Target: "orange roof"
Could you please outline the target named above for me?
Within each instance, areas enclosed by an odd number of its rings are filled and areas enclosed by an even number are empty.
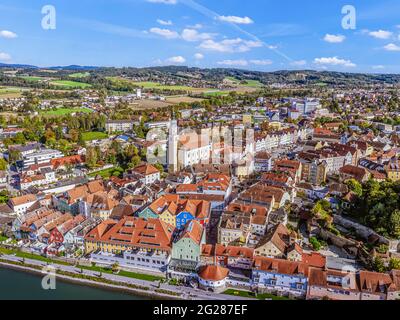
[[[253,267],[258,270],[277,273],[282,274],[291,275],[302,274],[306,276],[308,275],[309,266],[305,263],[279,259],[270,258],[262,257],[255,257]]]
[[[219,244],[214,245],[208,244],[206,244],[202,246],[202,250],[201,255],[211,257],[215,256],[236,257],[240,257],[249,259],[253,259],[253,257],[254,249],[245,247],[235,246],[226,246]]]
[[[169,251],[171,250],[171,244],[174,227],[159,219],[150,219],[146,220],[141,218],[131,217],[125,217],[118,221],[108,220],[103,222],[87,234],[85,238],[86,241],[91,241],[115,244],[136,248],[157,249]]]
[[[21,196],[19,197],[15,197],[11,199],[10,200],[13,206],[17,206],[22,205],[27,203],[36,201],[37,200],[36,196],[32,194],[28,194],[28,195]]]
[[[202,238],[203,232],[203,228],[201,224],[198,221],[194,220],[190,220],[185,227],[184,231],[182,234],[181,239],[184,238],[188,238],[192,239],[195,243],[200,244]]]
[[[211,281],[220,281],[226,278],[228,278],[227,277],[229,273],[229,269],[220,266],[212,265],[209,265],[201,267],[198,274],[201,279]]]
[[[55,168],[57,168],[63,165],[75,165],[80,164],[85,162],[85,157],[82,155],[72,155],[74,156],[70,156],[59,158],[53,159],[50,161],[51,165]]]
[[[145,164],[137,166],[133,169],[132,170],[132,171],[146,176],[148,175],[157,174],[155,173],[160,173],[160,171],[152,165],[150,164]]]
[[[194,217],[199,218],[205,218],[209,215],[210,209],[210,202],[202,200],[182,199],[179,198],[179,195],[168,194],[161,197],[154,201],[149,207],[155,214],[161,214],[167,210],[172,214],[176,215],[182,212],[187,212],[191,213]]]

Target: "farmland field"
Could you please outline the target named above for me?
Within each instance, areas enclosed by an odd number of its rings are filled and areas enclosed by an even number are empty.
[[[23,77],[19,77],[27,81],[32,82],[37,82],[45,80],[45,78],[32,76],[21,76]]]
[[[126,82],[130,83],[138,87],[140,87],[146,89],[170,90],[173,91],[186,91],[196,93],[202,93],[210,90],[212,89],[206,88],[196,88],[188,86],[174,85],[166,85],[160,84],[156,82],[147,81],[143,82],[137,82],[127,79],[116,77],[107,77],[108,80],[117,82],[119,81],[123,83]]]
[[[246,83],[241,83],[241,80],[237,79],[233,77],[227,77],[226,80],[231,82],[236,85],[242,87],[249,87],[258,88],[264,86],[262,83],[256,80],[246,80]]]
[[[56,110],[42,111],[41,114],[45,116],[64,116],[75,113],[89,113],[94,112],[90,109],[86,108],[59,108]]]
[[[82,133],[82,139],[85,141],[99,140],[104,139],[108,137],[108,134],[103,132],[84,132],[86,133]]]
[[[28,89],[24,89],[16,87],[0,87],[0,99],[14,98],[18,98],[21,97],[22,90],[23,91]]]
[[[51,86],[52,85],[59,86],[65,88],[75,88],[84,89],[89,88],[92,86],[89,84],[80,82],[72,81],[60,80],[50,81]]]
[[[82,78],[90,76],[90,73],[89,72],[86,72],[82,73],[74,73],[69,75],[70,78]]]

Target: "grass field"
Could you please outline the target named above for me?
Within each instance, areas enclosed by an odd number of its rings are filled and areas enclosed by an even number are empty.
[[[121,174],[125,171],[120,167],[114,167],[109,169],[108,169],[91,173],[90,175],[89,173],[89,177],[95,177],[98,175],[100,175],[103,179],[107,179],[111,177],[112,176],[121,176]]]
[[[233,77],[227,77],[226,80],[228,80],[239,86],[249,87],[258,88],[265,86],[260,82],[256,80],[247,80],[246,83],[241,83],[241,81],[240,80]]]
[[[56,81],[51,81],[50,84],[64,88],[71,89],[75,88],[84,89],[90,88],[91,86],[90,84],[73,81],[59,80],[54,80]]]
[[[210,96],[210,97],[214,96],[215,97],[224,96],[229,94],[229,91],[209,91],[204,93],[205,96]]]
[[[133,272],[128,271],[120,270],[118,274],[119,275],[125,277],[133,278],[148,281],[155,281],[164,280],[164,278],[157,276],[150,275]],[[98,272],[106,273],[111,274],[112,270],[111,269],[97,266],[77,266],[77,268],[81,268],[86,270],[90,270]]]
[[[24,77],[19,77],[27,81],[34,82],[38,82],[43,80],[45,79],[41,77],[29,76],[22,76]]]
[[[127,82],[139,87],[146,89],[170,90],[173,91],[184,91],[196,93],[202,93],[211,90],[208,88],[196,88],[188,86],[174,85],[165,85],[155,82],[145,81],[147,82],[137,82],[130,80],[122,78],[116,77],[108,77],[107,79],[111,81],[120,82],[125,83],[123,82]]]
[[[108,137],[108,134],[103,132],[84,132],[86,133],[82,133],[82,139],[85,141],[99,140],[104,139]]]
[[[3,99],[10,98],[17,98],[21,97],[21,92],[22,94],[23,89],[15,87],[0,87],[0,98],[5,98]]]
[[[42,111],[41,114],[45,116],[64,116],[69,115],[75,113],[89,113],[94,112],[90,109],[86,108],[59,108],[56,110]]]
[[[86,72],[82,73],[74,73],[69,75],[70,78],[82,78],[90,76],[90,73],[89,72]]]

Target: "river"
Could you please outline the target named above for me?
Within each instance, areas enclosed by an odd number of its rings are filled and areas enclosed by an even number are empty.
[[[59,280],[56,283],[56,290],[44,290],[41,285],[42,278],[38,275],[4,268],[0,268],[0,300],[12,300],[16,299],[21,300],[103,300],[144,300],[145,298],[126,293],[103,289],[95,287],[85,286]]]

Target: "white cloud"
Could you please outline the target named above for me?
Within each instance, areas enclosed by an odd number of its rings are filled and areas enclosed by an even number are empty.
[[[4,30],[0,31],[0,37],[5,38],[11,39],[16,38],[17,38],[17,34],[13,32],[7,30]]]
[[[343,35],[338,35],[326,34],[324,38],[324,41],[331,43],[341,43],[347,38]]]
[[[272,50],[276,50],[278,47],[279,46],[273,45],[268,45],[267,48]]]
[[[262,47],[262,43],[257,41],[252,41],[244,40],[240,38],[234,39],[227,39],[220,41],[208,40],[204,41],[200,44],[200,48],[208,50],[226,53],[241,52],[245,52],[249,51],[254,48]]]
[[[169,58],[165,61],[168,63],[177,64],[181,64],[186,62],[186,59],[184,57],[180,56],[176,56]]]
[[[0,52],[0,61],[7,62],[11,60],[11,56],[9,54],[2,52]]]
[[[199,23],[197,23],[197,24],[189,26],[187,26],[187,28],[192,29],[202,29],[203,27],[203,25]]]
[[[273,62],[272,61],[268,59],[263,59],[265,60],[250,60],[250,63],[256,65],[262,66],[271,65]]]
[[[221,65],[230,66],[247,66],[249,61],[240,59],[241,60],[225,60],[217,62],[217,64]]]
[[[381,65],[374,65],[376,66],[372,66],[372,69],[376,70],[380,70],[385,69],[385,66]]]
[[[226,22],[237,24],[251,24],[255,22],[250,18],[246,16],[247,17],[229,16],[218,16],[217,19],[221,21]]]
[[[196,53],[194,56],[194,57],[196,60],[200,60],[204,59],[204,55],[201,53]]]
[[[171,20],[167,20],[157,19],[157,21],[160,25],[169,26],[173,24]]]
[[[389,39],[393,34],[392,32],[383,30],[379,30],[377,31],[372,31],[368,33],[371,36],[380,39]]]
[[[193,29],[184,29],[181,35],[182,38],[186,41],[193,42],[207,40],[212,38],[213,36],[212,34],[208,33],[199,33],[197,30]]]
[[[305,60],[297,60],[299,61],[294,61],[289,64],[292,66],[297,66],[295,67],[303,66],[307,64],[307,61]]]
[[[169,30],[170,29],[164,29],[158,28],[154,27],[156,28],[151,28],[150,31],[152,33],[159,35],[168,39],[174,39],[179,38],[179,34],[177,32]]]
[[[178,1],[176,0],[146,0],[147,2],[154,3],[158,3],[170,5],[174,5],[177,4]]]
[[[391,43],[385,46],[384,47],[385,50],[388,51],[400,51],[400,46],[397,45],[393,43]]]
[[[349,60],[341,59],[337,57],[321,57],[323,58],[318,58],[314,59],[314,63],[318,65],[327,66],[325,65],[337,66],[352,67],[356,67],[356,64],[355,64]]]

